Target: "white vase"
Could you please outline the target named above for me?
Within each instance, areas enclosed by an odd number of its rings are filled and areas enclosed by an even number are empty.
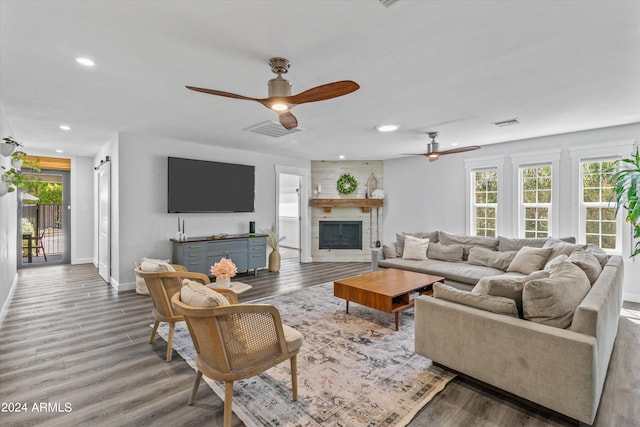
[[[5,143],[0,143],[0,154],[7,157],[11,155],[15,149],[17,147],[13,144]]]
[[[2,180],[0,180],[0,197],[1,197],[8,193],[9,187],[9,185],[5,182]]]
[[[21,159],[15,160],[17,159],[13,159],[12,162],[12,166],[16,169],[20,171],[24,161]]]
[[[231,281],[230,277],[216,277],[216,283],[217,287],[222,287],[231,288]]]

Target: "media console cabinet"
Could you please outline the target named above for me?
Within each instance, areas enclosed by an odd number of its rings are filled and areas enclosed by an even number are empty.
[[[190,238],[186,240],[179,240],[171,239],[173,247],[172,252],[172,262],[177,264],[184,265],[188,270],[205,274],[211,276],[210,269],[213,264],[224,258],[231,259],[237,268],[238,272],[246,272],[252,270],[257,274],[257,270],[266,266],[266,246],[267,236],[260,234],[253,235],[245,234],[235,234],[222,237],[213,236]]]

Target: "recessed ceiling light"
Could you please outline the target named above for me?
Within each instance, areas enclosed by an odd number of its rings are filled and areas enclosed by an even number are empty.
[[[95,66],[95,62],[92,60],[88,58],[84,57],[78,57],[75,61],[82,65],[89,67],[91,67]]]
[[[382,124],[376,126],[376,130],[377,130],[380,132],[390,132],[394,131],[398,129],[398,126],[394,124]]]
[[[56,149],[55,152],[58,153],[63,153],[63,150],[61,149]]]
[[[60,124],[59,129],[66,131],[69,131],[71,128],[67,125],[61,125]]]
[[[454,143],[452,143],[451,146],[456,146],[460,144],[456,142]]]
[[[343,155],[339,155],[339,159],[343,159],[346,157]]]

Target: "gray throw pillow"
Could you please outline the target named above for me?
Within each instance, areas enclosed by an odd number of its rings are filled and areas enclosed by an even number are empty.
[[[542,248],[545,243],[548,240],[544,238],[510,238],[499,236],[498,238],[499,240],[498,251],[519,251],[523,247],[533,247]]]
[[[568,256],[571,255],[574,250],[579,249],[586,249],[587,246],[578,244],[568,243],[559,239],[551,237],[544,243],[543,247],[551,247],[552,251],[549,257],[550,260],[555,258],[560,255],[564,254]]]
[[[564,262],[554,269],[548,278],[533,280],[526,283],[523,289],[523,304],[524,318],[531,321],[560,328],[566,328],[570,326],[576,309],[580,304],[591,288],[588,278],[582,269],[569,262]]]
[[[569,256],[568,261],[576,265],[582,269],[586,274],[589,280],[591,285],[593,285],[599,276],[602,270],[600,263],[595,256],[589,253],[584,249],[577,249]]]
[[[556,268],[558,265],[568,260],[568,257],[565,253],[553,258],[551,256],[544,267],[544,270],[549,272]]]
[[[509,272],[518,272],[524,274],[529,274],[535,271],[543,269],[552,250],[551,248],[537,248],[525,246],[519,250],[507,270]]]
[[[430,243],[427,252],[427,257],[430,259],[446,261],[453,262],[463,262],[463,245],[445,245],[438,243]]]
[[[439,242],[445,245],[463,245],[464,250],[463,253],[463,260],[467,260],[468,258],[470,248],[474,246],[481,246],[492,250],[496,250],[499,242],[498,238],[479,236],[466,236],[440,231],[439,234]]]
[[[383,245],[383,250],[384,258],[387,259],[392,258],[396,258],[397,256],[397,243],[395,242],[390,243],[392,244],[387,245]]]
[[[472,293],[499,296],[511,299],[515,301],[518,311],[519,316],[523,317],[522,291],[526,283],[532,280],[546,278],[550,276],[549,271],[540,270],[525,276],[507,274],[503,275],[485,277],[479,280],[472,290]]]
[[[516,251],[511,251],[501,252],[481,247],[475,246],[469,249],[468,263],[474,265],[486,266],[506,271],[517,253]]]
[[[608,262],[609,260],[609,256],[604,250],[597,246],[592,244],[588,244],[587,247],[586,251],[596,257],[600,263],[601,267],[604,268]]]
[[[436,281],[433,286],[433,297],[446,300],[457,303],[492,312],[506,315],[514,317],[518,317],[517,307],[514,300],[497,296],[477,294],[460,290]]]

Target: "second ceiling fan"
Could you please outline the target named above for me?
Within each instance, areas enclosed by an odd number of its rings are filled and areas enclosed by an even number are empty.
[[[450,154],[460,153],[468,151],[476,150],[482,148],[476,145],[456,148],[445,150],[439,151],[439,145],[434,139],[440,134],[437,132],[428,132],[428,137],[432,139],[427,145],[427,152],[424,153],[408,154],[405,155],[422,155],[428,157],[429,161],[432,162],[438,160],[440,156]]]
[[[295,116],[290,111],[294,106],[305,103],[325,100],[345,95],[355,91],[361,87],[356,83],[349,80],[339,81],[318,86],[307,90],[296,95],[291,95],[291,83],[287,80],[282,78],[282,74],[286,74],[291,63],[285,58],[276,57],[270,59],[269,63],[273,73],[277,74],[277,78],[271,79],[268,83],[268,98],[254,98],[227,92],[190,86],[186,86],[189,90],[215,95],[238,99],[255,101],[276,112],[278,115],[280,123],[285,129],[290,130],[298,127],[298,122]]]

